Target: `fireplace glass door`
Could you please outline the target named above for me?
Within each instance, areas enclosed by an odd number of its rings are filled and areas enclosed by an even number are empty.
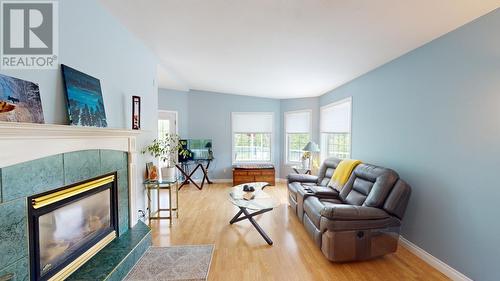
[[[111,227],[110,200],[110,189],[108,189],[79,200],[39,217],[39,236],[40,268],[43,276],[44,272],[54,267],[59,265],[64,261],[73,253],[84,245],[90,242],[91,239],[106,231]]]
[[[116,173],[107,175],[27,198],[29,203],[30,254],[31,280],[42,281],[51,279],[63,280],[89,259],[96,253],[115,238],[118,230]]]

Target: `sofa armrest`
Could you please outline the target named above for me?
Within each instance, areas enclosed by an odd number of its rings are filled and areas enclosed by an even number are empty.
[[[316,176],[305,174],[289,174],[287,177],[288,182],[290,183],[294,182],[307,183],[317,183],[318,179],[318,177]]]
[[[342,204],[336,204],[332,206],[325,206],[321,211],[321,215],[329,219],[334,220],[370,220],[390,218],[389,214],[383,210],[378,208],[362,206],[358,206]]]

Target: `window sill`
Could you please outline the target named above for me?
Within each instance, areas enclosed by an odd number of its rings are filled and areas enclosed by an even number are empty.
[[[285,166],[291,166],[289,167],[293,166],[302,165],[302,162],[287,162],[286,161]]]

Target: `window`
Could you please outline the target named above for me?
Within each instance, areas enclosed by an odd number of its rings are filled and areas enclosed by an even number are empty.
[[[271,162],[271,154],[273,127],[273,113],[261,112],[247,112],[243,113],[232,113],[232,129],[233,147],[232,151],[233,157],[233,163],[239,163],[243,162],[252,163],[267,163]]]
[[[311,139],[311,134],[312,110],[301,110],[303,111],[285,112],[285,147],[286,163],[290,164],[299,163],[301,162],[301,158],[303,153],[303,149]]]
[[[352,98],[349,98],[330,104],[321,108],[320,117],[321,144],[322,158],[324,159],[330,157],[337,157],[341,159],[350,158],[351,150],[351,118]]]

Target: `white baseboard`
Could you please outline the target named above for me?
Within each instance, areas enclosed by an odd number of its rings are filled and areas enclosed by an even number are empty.
[[[217,183],[232,183],[233,181],[233,179],[211,179],[212,182]],[[281,178],[277,178],[275,179],[277,183],[285,183],[288,181],[285,179]],[[195,179],[193,180],[197,183],[201,183],[201,179]]]
[[[455,281],[474,281],[468,277],[450,266],[432,255],[416,245],[404,238],[401,235],[399,240],[400,244],[411,252],[442,273],[451,279]]]

